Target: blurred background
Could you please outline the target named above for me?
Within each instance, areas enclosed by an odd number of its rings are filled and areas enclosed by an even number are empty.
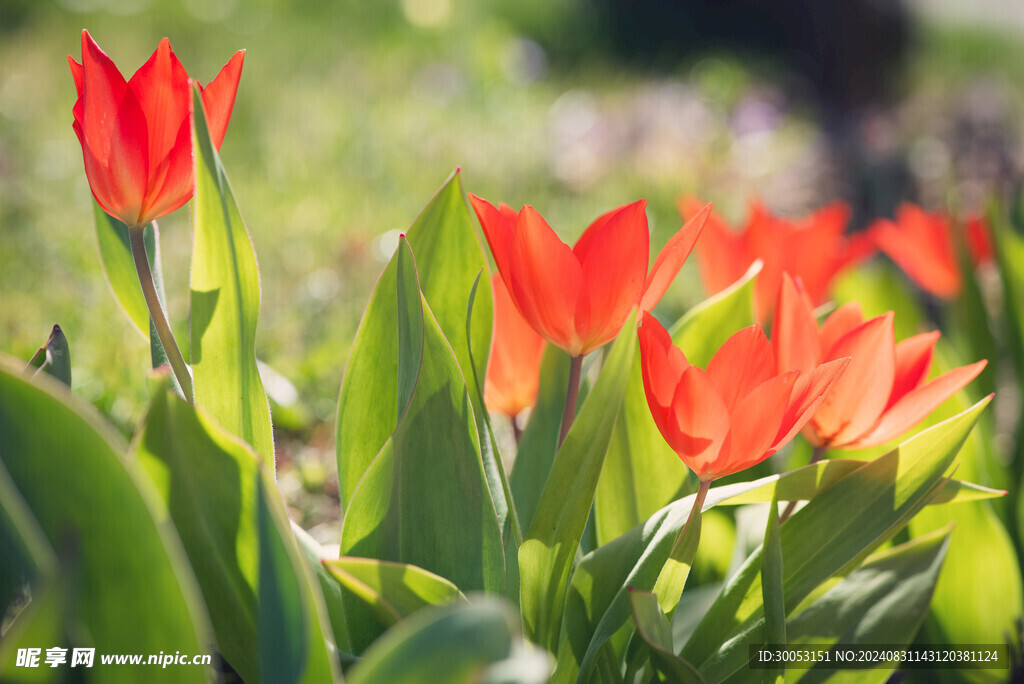
[[[461,165],[465,188],[492,201],[535,205],[566,240],[574,240],[595,216],[621,204],[645,196],[652,229],[652,254],[681,225],[675,202],[684,193],[707,199],[735,223],[743,219],[749,198],[761,196],[772,210],[794,217],[841,197],[854,205],[854,229],[910,198],[932,208],[979,209],[989,192],[1016,188],[1022,167],[1021,118],[1024,77],[1024,9],[1018,0],[846,0],[519,0],[381,0],[376,2],[266,0],[0,0],[0,349],[27,360],[58,322],[71,341],[75,392],[94,403],[128,434],[144,409],[149,350],[116,306],[100,265],[81,151],[70,124],[75,92],[65,55],[80,58],[80,30],[86,27],[128,78],[166,35],[191,76],[207,83],[236,49],[247,48],[244,72],[222,156],[260,260],[263,300],[256,352],[280,375],[268,388],[282,403],[274,408],[283,487],[306,528],[339,523],[333,488],[333,418],[349,346],[376,277],[405,229],[454,168]],[[161,220],[164,273],[172,321],[187,341],[190,234],[187,209]],[[661,306],[671,319],[704,297],[693,264],[688,264]]]

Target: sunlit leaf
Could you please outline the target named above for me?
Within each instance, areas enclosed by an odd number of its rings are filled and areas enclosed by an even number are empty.
[[[295,636],[305,635],[298,647],[300,654],[287,653],[283,641],[276,650],[299,660],[296,672],[310,681],[331,672],[321,627],[318,591],[308,585],[307,573],[292,572],[290,578],[281,575],[288,570],[284,563],[299,565],[300,561],[278,495],[252,449],[218,425],[212,417],[168,393],[165,386],[156,391],[132,448],[163,498],[178,531],[209,610],[218,645],[225,659],[248,682],[280,681],[261,677],[261,638],[273,638],[273,629],[261,629],[261,620],[278,620],[260,612],[261,547],[270,544],[266,570],[274,583],[285,583],[294,604],[288,608],[298,625]],[[273,583],[265,591],[279,591]]]
[[[93,647],[104,653],[208,653],[209,626],[174,529],[164,523],[167,514],[138,463],[125,459],[126,446],[99,415],[45,375],[30,382],[22,377],[22,364],[1,360],[0,373],[0,461],[60,561],[62,570],[73,574],[76,591],[68,619],[82,626],[76,646]],[[202,667],[151,672],[152,681],[207,681]],[[135,682],[139,674],[131,668],[111,668],[103,673],[105,682]]]
[[[398,317],[391,334],[398,338],[397,384],[402,402],[401,420],[354,490],[344,521],[340,554],[413,564],[448,579],[465,592],[483,590],[500,593],[504,590],[504,562],[501,534],[483,470],[473,410],[454,355],[418,288],[416,263],[408,242],[403,239],[377,290],[387,287],[396,293]],[[349,622],[357,652],[374,637],[375,620],[367,616],[359,623]]]
[[[904,526],[940,488],[943,474],[950,467],[988,399],[955,417],[921,433],[892,451],[857,470],[833,485],[790,518],[782,528],[781,540],[784,574],[784,603],[791,611],[820,584],[844,568],[858,561]],[[761,549],[758,549],[727,584],[682,651],[681,656],[697,665],[707,679],[722,680],[743,667],[748,660],[747,643],[762,641],[764,619],[761,574]]]
[[[680,684],[696,684],[705,682],[698,671],[691,665],[675,654],[672,638],[672,629],[666,616],[662,611],[657,598],[653,593],[631,590],[629,593],[632,613],[638,634],[648,646],[651,663],[666,681],[676,682]]]
[[[556,646],[570,571],[588,518],[601,469],[626,388],[637,345],[634,316],[630,316],[611,349],[596,383],[583,404],[564,442],[556,455],[525,541],[519,551],[521,586],[521,606],[527,634],[531,639],[553,651]]]
[[[345,679],[350,684],[375,684],[382,681],[391,684],[418,684],[422,682],[444,682],[454,684],[473,684],[477,682],[503,682],[509,684],[539,684],[546,681],[550,670],[549,659],[545,653],[527,646],[519,633],[519,619],[506,604],[487,599],[474,602],[427,609],[397,625],[380,639],[367,651],[363,660],[352,668]]]
[[[193,140],[196,169],[196,188],[193,200],[193,245],[191,273],[191,356],[196,404],[210,412],[220,425],[253,447],[270,471],[274,472],[274,448],[269,405],[260,376],[255,354],[255,337],[260,305],[260,284],[255,252],[232,193],[227,176],[209,134],[198,89],[193,90],[194,123]]]
[[[390,626],[420,609],[432,605],[443,605],[466,599],[457,587],[444,578],[412,565],[365,558],[343,557],[336,560],[326,560],[323,564],[328,573],[347,591],[364,602],[383,625]]]

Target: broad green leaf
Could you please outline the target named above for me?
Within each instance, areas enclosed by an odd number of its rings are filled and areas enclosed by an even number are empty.
[[[786,626],[790,645],[819,644],[883,644],[894,649],[910,644],[924,619],[949,547],[951,530],[945,529],[877,553],[812,604],[789,619]],[[788,682],[815,682],[827,680],[836,683],[886,682],[892,673],[893,666],[858,670],[790,669],[785,676]]]
[[[698,671],[691,665],[675,654],[672,637],[672,628],[655,595],[648,592],[630,590],[629,594],[633,617],[637,632],[648,647],[651,663],[661,675],[664,681],[676,682],[680,684],[695,684],[704,682]]]
[[[781,540],[781,533],[777,495],[769,505],[769,512],[763,544],[761,569],[762,581],[762,598],[764,606],[765,620],[764,637],[766,643],[781,645],[787,644],[785,597],[784,598],[783,579],[784,573]],[[784,667],[766,669],[761,679],[765,682],[774,682],[783,679]]]
[[[261,469],[256,480],[256,499],[259,545],[258,628],[258,652],[261,681],[277,684],[319,683],[340,680],[324,639],[326,618],[319,590],[289,531],[289,525],[280,496],[267,475]]]
[[[266,572],[277,571],[266,591],[278,591],[276,583],[284,583],[294,599],[300,634],[307,635],[300,645],[302,662],[310,664],[305,681],[316,681],[316,676],[331,674],[320,621],[319,592],[308,583],[307,572],[281,576],[287,569],[283,562],[302,566],[278,494],[251,448],[226,431],[205,411],[191,407],[180,398],[167,392],[166,384],[154,392],[150,407],[132,446],[135,454],[162,496],[180,536],[210,613],[218,646],[225,659],[246,682],[277,681],[261,675],[261,619],[277,619],[261,614],[261,547],[270,544]],[[261,507],[266,510],[268,529],[261,529]]]
[[[510,484],[500,457],[500,453],[494,433],[489,414],[483,401],[483,385],[474,364],[470,363],[472,386],[471,393],[475,393],[482,408],[476,415],[481,443],[481,458],[502,534],[506,579],[504,596],[518,606],[520,588],[519,583],[518,550],[523,540],[523,534],[512,497]],[[474,305],[478,286],[485,272],[481,271],[474,282],[467,307],[466,334],[470,342],[470,357],[472,362],[472,334]]]
[[[632,587],[646,591],[653,588],[693,504],[695,495],[689,495],[662,509],[638,527],[587,555],[574,571],[568,595],[554,681],[563,682],[574,681],[580,674],[585,681],[603,644],[625,623],[629,616],[627,588]],[[780,475],[769,476],[755,481],[712,487],[703,507],[704,514],[713,506],[771,502],[776,495],[779,501],[809,500],[850,474],[865,466],[866,462],[829,459]],[[941,503],[1002,495],[1002,492],[944,478],[928,503]]]
[[[467,306],[478,274],[487,272],[486,257],[466,207],[457,171],[450,177],[417,218],[406,234],[410,247],[416,255],[421,291],[454,355],[465,385],[472,381],[473,371],[482,378],[485,374],[490,346],[493,305],[488,278],[482,278],[474,300],[472,317],[467,331]],[[347,508],[360,479],[392,433],[405,406],[400,400],[397,386],[399,350],[395,330],[395,267],[393,261],[387,267],[376,285],[354,340],[346,368],[339,401],[336,444],[339,468],[339,486],[342,506]],[[482,398],[469,392],[475,415],[483,416]],[[496,478],[495,462],[485,464],[486,473]],[[503,497],[494,492],[495,506],[501,509]],[[488,448],[483,456],[489,460],[495,457]]]
[[[32,600],[18,616],[0,641],[0,681],[10,684],[28,684],[36,682],[61,682],[63,673],[60,668],[54,669],[45,664],[46,648],[54,646],[67,647],[68,639],[65,624],[69,603],[66,587],[61,586],[61,578],[55,578],[42,583],[33,590]],[[39,665],[34,668],[18,665],[18,650],[26,648],[40,648]],[[72,651],[68,648],[67,664],[71,661],[70,655]]]
[[[784,602],[790,611],[798,605],[820,584],[846,567],[857,563],[881,543],[901,529],[941,486],[943,474],[948,470],[988,400],[983,400],[967,411],[920,434],[834,484],[791,517],[782,528]],[[707,679],[723,680],[747,664],[747,643],[763,640],[763,603],[760,568],[762,550],[758,549],[727,584],[682,651],[682,656],[697,665]],[[732,639],[741,633],[744,638]]]
[[[761,261],[756,261],[741,278],[728,288],[692,308],[671,328],[670,333],[674,344],[680,347],[691,364],[705,368],[719,347],[735,332],[755,323],[753,303],[755,277],[760,273],[762,266]]]
[[[687,523],[681,532],[660,572],[654,588],[654,593],[658,598],[661,609],[671,617],[683,592],[692,567],[701,536],[702,514],[697,508],[701,492],[699,491]],[[708,484],[704,484],[705,492]]]
[[[545,349],[541,365],[538,398],[530,413],[530,419],[522,435],[510,476],[510,485],[519,520],[524,530],[529,530],[557,449],[561,420],[566,397],[571,359],[565,352],[550,344]]]
[[[464,591],[504,591],[504,562],[501,533],[483,471],[473,410],[454,355],[418,288],[416,263],[408,241],[403,238],[377,289],[391,289],[397,296],[397,335],[399,339],[398,384],[409,395],[398,425],[361,479],[350,500],[343,527],[340,554],[413,564],[450,580]],[[372,638],[376,622],[366,615],[360,624],[349,622],[357,652]],[[384,286],[383,278],[395,281]]]
[[[29,362],[29,367],[34,367],[36,372],[44,372],[68,387],[71,387],[71,366],[69,345],[65,336],[59,325],[54,325],[50,335],[46,343],[38,349]]]
[[[125,313],[134,328],[145,338],[150,340],[152,366],[156,368],[167,360],[166,354],[154,329],[140,284],[130,247],[128,227],[105,212],[97,203],[93,201],[94,216],[101,260],[109,287],[120,307]],[[154,221],[144,229],[144,241],[158,297],[166,309],[166,298],[164,293],[158,225]]]
[[[344,557],[336,560],[325,560],[323,565],[327,571],[344,589],[364,602],[383,625],[388,627],[422,608],[433,605],[443,605],[466,599],[457,587],[448,580],[413,565],[366,558]]]
[[[391,684],[418,684],[422,682],[444,682],[454,684],[472,684],[478,682],[539,683],[546,682],[550,667],[547,655],[524,644],[519,631],[519,618],[507,605],[489,598],[474,602],[427,609],[398,624],[375,643],[366,653],[364,659],[351,669],[346,680],[350,684],[375,684],[382,681]]]
[[[255,252],[232,193],[227,176],[210,136],[198,90],[193,89],[193,143],[196,168],[196,186],[193,202],[193,243],[191,281],[191,355],[196,404],[209,411],[221,426],[253,447],[269,470],[274,473],[275,462],[269,403],[261,380],[255,354],[255,337],[260,305],[260,284]]]
[[[292,520],[291,526],[292,532],[306,561],[316,577],[323,597],[334,639],[334,643],[344,658],[352,658],[352,647],[341,587],[324,566],[323,562],[331,558],[318,542]]]
[[[531,640],[555,651],[565,596],[572,564],[590,512],[601,469],[628,382],[637,346],[635,313],[625,323],[609,353],[598,380],[586,399],[554,460],[526,538],[519,552],[521,587],[521,607],[526,631]]]
[[[1013,629],[1016,621],[1024,612],[1024,595],[1020,565],[1011,539],[988,501],[978,501],[949,507],[932,507],[918,514],[909,524],[910,535],[920,535],[955,524],[948,554],[931,603],[931,616],[926,626],[926,633],[930,640],[946,643],[1000,643]],[[956,476],[987,482],[992,480],[993,447],[984,431],[980,429],[971,434],[963,447],[956,472]],[[935,420],[948,415],[967,403],[963,392],[935,411],[930,420]],[[993,670],[975,670],[968,677],[977,681],[999,681],[1001,674]]]
[[[175,531],[165,522],[167,514],[138,463],[125,459],[126,445],[91,407],[84,404],[47,376],[40,376],[29,382],[22,377],[20,364],[0,358],[0,461],[61,563],[61,571],[71,573],[76,593],[68,620],[83,627],[74,646],[91,647],[105,653],[207,652],[209,637],[207,620]],[[207,673],[200,668],[151,671],[152,681],[206,681]],[[135,682],[138,676],[130,667],[104,670],[104,682]]]
[[[15,598],[21,595],[29,578],[34,578],[38,585],[56,576],[60,564],[44,533],[4,466],[0,461],[0,546],[5,552],[4,563],[0,563],[0,615],[4,615]]]

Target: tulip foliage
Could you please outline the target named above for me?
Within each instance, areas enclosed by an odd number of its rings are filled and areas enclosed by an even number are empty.
[[[17,649],[51,644],[96,648],[98,653],[216,652],[222,670],[246,682],[415,681],[599,682],[796,680],[842,673],[780,665],[774,670],[751,669],[752,644],[912,644],[924,622],[965,642],[985,632],[955,632],[958,614],[951,596],[982,573],[955,528],[961,510],[998,565],[1003,617],[1019,615],[1022,597],[1012,550],[989,502],[1006,493],[983,486],[988,397],[972,402],[966,392],[985,361],[964,365],[934,332],[896,335],[903,317],[846,303],[820,323],[815,310],[841,269],[853,269],[864,253],[841,237],[845,213],[834,207],[816,217],[844,250],[812,286],[777,263],[729,263],[728,285],[667,327],[651,312],[694,246],[713,262],[720,244],[734,238],[708,208],[697,210],[648,268],[648,226],[643,200],[599,217],[570,249],[531,206],[518,211],[465,194],[457,170],[410,225],[378,279],[351,347],[338,401],[336,443],[343,525],[335,554],[290,522],[276,483],[272,418],[254,350],[261,289],[255,251],[218,154],[241,68],[240,53],[206,90],[191,82],[166,41],[128,82],[86,33],[81,64],[71,61],[79,99],[73,115],[96,205],[95,220],[103,268],[126,317],[151,343],[154,369],[148,409],[128,442],[71,389],[69,342],[58,327],[30,364],[0,358],[0,595],[10,623],[0,643],[0,680],[16,672]],[[156,218],[192,199],[191,305],[188,354],[180,353],[166,316]],[[709,558],[722,543],[713,530],[743,526],[732,568],[716,570]],[[755,206],[750,246],[789,230]],[[203,668],[147,669],[147,681],[204,681]],[[138,681],[133,667],[96,668],[88,681]],[[997,225],[995,254],[1024,253],[1019,236]],[[1020,264],[1005,285],[1008,300],[1024,297]],[[880,681],[900,665],[890,660],[869,672]],[[1009,321],[1020,348],[1024,330],[1019,317]],[[757,324],[775,310],[769,334]],[[861,282],[850,290],[884,293]]]

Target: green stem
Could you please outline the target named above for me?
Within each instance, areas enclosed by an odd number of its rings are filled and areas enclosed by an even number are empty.
[[[510,416],[509,418],[513,432],[514,440],[517,447],[518,447],[521,441],[522,434],[522,430],[519,425],[517,420],[517,416]]]
[[[566,437],[574,420],[580,385],[583,355],[572,357],[570,368],[570,373],[566,399],[561,424],[561,430],[558,445],[560,448]]]
[[[172,370],[187,401],[193,404],[193,393],[192,380],[187,366],[177,345],[158,296],[147,254],[144,239],[144,226],[129,227],[129,242],[145,300],[158,337],[165,351]]]
[[[699,544],[700,528],[700,521],[703,505],[710,488],[711,480],[701,480],[689,515],[675,542],[670,554],[657,579],[654,590],[663,609],[670,619],[682,593]],[[695,523],[697,527],[693,540],[688,537],[691,528]]]
[[[790,517],[794,511],[797,503],[796,501],[790,501],[779,518],[779,523],[780,525],[786,521]],[[826,451],[825,447],[821,446],[815,446],[813,449],[811,458],[809,464],[813,464],[816,463],[822,459]]]

